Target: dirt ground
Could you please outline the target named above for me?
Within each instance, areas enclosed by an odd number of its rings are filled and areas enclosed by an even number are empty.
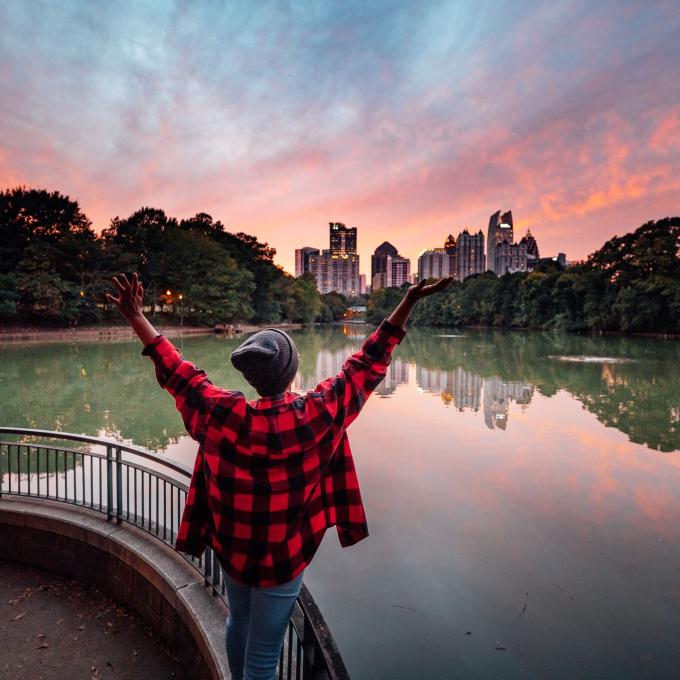
[[[3,651],[0,657],[0,677],[15,680],[143,680],[171,678],[186,679],[190,678],[152,629],[135,613],[119,605],[96,588],[41,570],[0,560],[0,633]]]

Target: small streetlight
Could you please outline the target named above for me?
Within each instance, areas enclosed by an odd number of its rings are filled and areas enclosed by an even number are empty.
[[[183,296],[180,292],[178,295],[178,299],[180,302],[179,306],[180,316],[180,328],[184,327],[183,326],[183,304],[181,304],[182,299],[183,301]]]

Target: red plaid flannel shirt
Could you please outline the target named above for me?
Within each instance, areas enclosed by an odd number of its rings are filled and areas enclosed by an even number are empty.
[[[212,547],[226,571],[235,579],[252,586],[273,586],[292,580],[311,562],[328,527],[336,525],[340,545],[351,546],[369,535],[357,476],[346,430],[385,375],[394,349],[407,331],[385,319],[363,343],[361,349],[347,359],[338,374],[319,383],[316,388],[302,396],[294,392],[247,401],[243,393],[216,387],[203,371],[184,359],[168,339],[160,335],[146,345],[141,353],[153,359],[158,383],[174,397],[188,433],[200,443],[175,548],[180,551],[199,557],[207,545]]]

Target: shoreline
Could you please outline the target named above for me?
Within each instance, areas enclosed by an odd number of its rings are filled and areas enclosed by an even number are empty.
[[[0,329],[0,345],[5,344],[30,343],[135,339],[136,335],[129,326],[103,326],[67,329],[32,327],[17,328],[9,330]],[[158,332],[168,337],[179,337],[210,334],[231,337],[255,332],[264,328],[301,329],[305,327],[304,323],[283,322],[270,324],[240,324],[242,332],[238,334],[219,333],[208,327],[191,327],[157,326]],[[680,334],[656,332],[589,331],[571,331],[564,334],[591,337],[628,337],[651,338],[669,340],[680,340]],[[508,328],[478,325],[460,326],[446,326],[424,325],[413,328],[428,328],[438,330],[455,329],[461,331],[466,329],[502,332],[507,331],[550,333],[551,331],[527,328]],[[371,324],[365,320],[345,320],[310,324],[310,327],[345,324],[356,325]]]
[[[85,327],[70,329],[54,329],[35,327],[18,328],[9,330],[0,329],[0,344],[58,342],[109,340],[132,340],[137,337],[129,326],[105,326],[101,327]],[[157,331],[167,337],[180,337],[198,335],[219,335],[229,337],[235,337],[266,328],[289,328],[294,329],[303,328],[304,324],[290,322],[258,325],[250,324],[240,324],[242,332],[238,334],[217,333],[213,328],[205,327],[188,327],[158,326]]]

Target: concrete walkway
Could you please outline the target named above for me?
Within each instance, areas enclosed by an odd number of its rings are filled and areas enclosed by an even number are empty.
[[[0,677],[18,680],[124,680],[189,679],[175,658],[149,626],[135,613],[119,605],[98,589],[50,572],[0,560],[0,632],[3,652],[0,656]]]

